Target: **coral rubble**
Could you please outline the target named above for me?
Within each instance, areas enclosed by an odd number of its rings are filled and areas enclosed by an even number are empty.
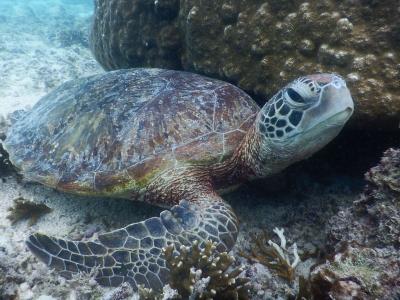
[[[281,84],[306,73],[335,71],[347,78],[357,104],[354,124],[372,127],[379,123],[381,127],[396,129],[400,112],[400,91],[399,76],[400,50],[398,45],[400,40],[399,5],[397,0],[378,1],[372,0],[347,1],[291,0],[268,1],[256,0],[247,1],[231,0],[200,1],[196,0],[141,1],[98,0],[91,35],[91,48],[97,60],[108,70],[121,68],[145,66],[184,69],[230,81],[261,99],[265,99],[280,88]]]

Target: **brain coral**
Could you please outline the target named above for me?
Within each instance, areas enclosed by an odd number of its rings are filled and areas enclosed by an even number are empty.
[[[396,129],[400,118],[400,13],[400,2],[396,0],[381,1],[377,0],[312,0],[308,1],[288,0],[215,0],[211,1],[191,0],[135,0],[129,1],[107,0],[96,0],[96,9],[91,36],[91,47],[97,59],[106,70],[129,67],[150,66],[188,70],[227,80],[236,84],[263,102],[284,83],[303,74],[323,71],[338,72],[347,78],[357,104],[357,110],[352,124],[372,127],[378,125],[387,129]]]

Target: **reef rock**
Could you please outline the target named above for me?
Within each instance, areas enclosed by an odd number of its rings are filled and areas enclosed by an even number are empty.
[[[400,149],[389,149],[384,154],[379,165],[371,169],[366,175],[368,184],[361,196],[354,202],[352,207],[340,212],[330,220],[330,228],[328,232],[328,246],[334,254],[333,259],[315,268],[311,275],[311,284],[314,295],[319,299],[331,298],[338,299],[397,299],[400,294],[400,164]]]
[[[107,70],[144,66],[148,66],[161,67],[171,69],[181,69],[180,59],[183,38],[180,36],[178,27],[177,18],[179,11],[179,0],[164,0],[160,1],[136,0],[129,1],[111,0],[95,0],[95,13],[90,38],[90,43],[92,51],[97,59],[103,67]]]
[[[364,192],[353,204],[352,208],[339,212],[330,222],[329,240],[331,244],[334,245],[336,250],[344,243],[354,242],[367,247],[394,247],[400,250],[400,149],[390,149],[385,152],[380,164],[367,172],[365,176],[368,182]]]
[[[400,118],[400,5],[397,0],[378,1],[374,0],[347,0],[338,2],[333,0],[312,0],[308,1],[288,0],[251,1],[228,0],[203,1],[197,0],[135,0],[129,1],[107,0],[96,0],[96,8],[91,37],[91,47],[96,58],[105,69],[148,66],[189,70],[232,82],[259,99],[261,103],[270,97],[282,84],[302,74],[324,71],[337,72],[347,78],[357,104],[353,125],[374,128],[378,123],[381,128],[396,129]]]

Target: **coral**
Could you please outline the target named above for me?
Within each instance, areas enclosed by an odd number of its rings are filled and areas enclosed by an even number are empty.
[[[273,231],[280,238],[280,245],[270,240],[267,242],[267,234],[265,231],[258,236],[254,234],[252,236],[252,242],[253,246],[251,250],[251,254],[246,254],[243,250],[240,255],[251,260],[255,260],[273,270],[281,277],[285,279],[290,283],[294,281],[295,277],[295,270],[300,260],[297,250],[297,246],[295,242],[292,246],[293,256],[293,262],[290,262],[289,251],[286,245],[286,239],[284,235],[284,229],[275,228]]]
[[[179,12],[179,1],[175,0],[151,1],[134,0],[130,1],[109,0],[105,1],[96,1],[95,12],[90,39],[91,48],[96,58],[106,70],[121,68],[128,68],[134,66],[156,66],[171,69],[176,69],[181,68],[180,55],[182,37],[179,30],[176,18]],[[113,30],[108,30],[102,31],[106,28],[113,28]],[[109,19],[104,17],[109,15]]]
[[[48,270],[44,265],[35,263],[37,260],[27,253],[23,245],[18,245],[10,241],[11,246],[6,248],[0,247],[0,299],[4,300],[25,299],[103,299],[104,290],[101,289],[93,278],[97,269],[90,273],[83,273],[77,274],[68,280]]]
[[[361,249],[348,247],[345,252],[336,255],[332,263],[328,262],[315,268],[311,274],[310,279],[312,292],[314,299],[324,299],[328,296],[334,299],[346,299],[346,297],[353,297],[347,299],[373,299],[380,296],[379,278],[380,274],[379,270],[374,259],[375,253],[369,248]]]
[[[238,276],[245,270],[241,267],[237,268],[233,268],[234,258],[225,252],[219,253],[216,250],[216,244],[210,241],[205,243],[203,250],[196,241],[191,248],[183,246],[177,251],[173,245],[167,246],[164,250],[167,265],[171,271],[169,284],[171,288],[176,290],[182,299],[248,299],[248,287],[246,283],[250,280]]]
[[[379,165],[375,167],[368,171],[366,175],[366,179],[377,189],[384,193],[389,193],[395,197],[400,197],[400,149],[396,149],[390,148],[385,152],[383,157]]]
[[[263,101],[281,87],[282,83],[306,73],[325,72],[336,72],[346,77],[357,103],[353,125],[374,128],[378,125],[396,130],[400,111],[400,94],[399,73],[400,53],[399,49],[400,31],[398,0],[381,1],[369,0],[350,1],[288,0],[275,1],[253,0],[249,1],[227,0],[204,1],[196,0],[142,1],[97,0],[91,36],[91,48],[100,64],[108,70],[121,68],[146,66],[183,69],[230,81]]]
[[[367,172],[365,176],[368,183],[364,191],[354,203],[352,207],[344,211],[339,212],[330,222],[329,240],[338,250],[344,242],[354,242],[367,247],[372,247],[393,246],[400,249],[400,149],[388,149],[384,154],[379,165]]]
[[[22,274],[18,274],[14,269],[13,262],[7,252],[0,246],[0,298],[5,300],[12,299],[18,299],[18,285],[24,282],[24,278]]]
[[[395,299],[400,293],[400,281],[399,277],[400,271],[400,178],[399,174],[400,158],[400,149],[390,149],[385,152],[380,164],[366,173],[367,185],[363,192],[350,208],[340,211],[329,221],[328,240],[327,248],[331,252],[334,259],[318,266],[313,271],[310,279],[314,296],[318,299],[330,296],[336,299]]]
[[[119,287],[114,290],[113,290],[111,294],[107,295],[104,300],[118,300],[131,299],[131,298],[133,294],[133,289],[129,283],[125,282],[119,286]],[[147,298],[142,298],[145,299]]]
[[[360,280],[362,286],[365,286],[368,292],[372,292],[376,287],[374,286],[377,280],[378,271],[374,265],[374,260],[371,258],[375,255],[368,249],[355,249],[351,253],[347,253],[353,249],[349,248],[348,247],[346,255],[340,255],[336,257],[334,261],[328,269],[329,270],[336,273],[340,277],[358,277]]]
[[[32,201],[20,197],[15,199],[14,200],[14,206],[8,209],[10,213],[7,217],[11,222],[13,224],[21,220],[25,219],[29,219],[29,226],[35,224],[39,218],[43,215],[48,213],[52,211],[49,207],[44,204],[40,203],[36,203]]]
[[[50,294],[57,299],[102,299],[102,291],[97,283],[94,279],[98,270],[95,268],[89,273],[83,273],[74,274],[70,280],[66,280],[62,277],[49,277],[48,273],[42,274],[42,278],[39,280],[46,280],[46,282],[40,282],[40,285],[36,282],[37,287],[34,293]],[[55,284],[59,287],[56,290],[52,289],[49,283]],[[118,296],[121,295],[118,290],[114,295]],[[34,297],[35,300],[38,297]],[[50,280],[51,282],[47,282]]]
[[[169,245],[163,249],[167,266],[170,270],[169,284],[165,285],[161,294],[140,285],[138,291],[140,300],[183,299],[197,300],[208,299],[249,299],[249,295],[248,278],[238,277],[245,270],[241,267],[237,268],[233,267],[234,258],[225,252],[219,253],[216,249],[216,243],[210,241],[206,241],[203,249],[196,240],[191,247],[181,246],[178,252],[173,244]]]
[[[139,299],[142,300],[159,300],[163,299],[163,295],[160,295],[152,289],[151,288],[147,288],[142,285],[139,285],[138,289]]]

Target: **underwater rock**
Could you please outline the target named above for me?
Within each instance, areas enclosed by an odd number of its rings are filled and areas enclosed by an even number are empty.
[[[397,0],[379,1],[370,0],[342,1],[327,0],[323,1],[276,0],[270,1],[253,0],[249,1],[227,0],[206,1],[190,0],[147,1],[143,0],[125,1],[97,0],[94,20],[91,35],[91,48],[97,60],[107,70],[139,66],[184,69],[230,81],[260,99],[261,103],[279,89],[282,83],[304,74],[326,71],[337,72],[347,78],[357,106],[353,125],[374,128],[379,124],[380,128],[397,129],[400,113],[400,86],[399,81],[400,45],[400,8]]]
[[[136,0],[130,1],[109,0],[103,1],[95,1],[95,12],[90,39],[91,48],[96,58],[106,70],[125,68],[140,66],[155,66],[170,69],[181,69],[180,56],[182,44],[182,38],[179,31],[177,17],[179,10],[179,1],[175,0],[151,1]]]
[[[333,254],[334,259],[316,267],[313,271],[310,279],[314,296],[318,299],[324,299],[329,296],[335,299],[394,299],[400,295],[400,161],[400,149],[390,149],[385,152],[380,164],[367,172],[366,177],[368,184],[359,198],[354,202],[353,206],[343,211],[339,211],[337,215],[330,220],[330,228],[328,232],[328,246]]]
[[[14,167],[9,160],[9,156],[7,152],[4,149],[1,142],[6,139],[6,133],[8,129],[9,125],[9,122],[4,117],[0,115],[0,179],[1,177],[4,181],[4,177],[6,177],[12,174],[16,174],[16,171]]]
[[[368,183],[364,191],[358,199],[354,202],[352,207],[344,211],[340,211],[337,215],[330,220],[329,240],[331,245],[337,250],[345,243],[353,242],[368,247],[394,247],[400,250],[400,149],[390,149],[385,152],[380,164],[367,172],[365,176]]]
[[[312,299],[334,299],[338,300],[353,299],[382,299],[382,286],[379,281],[382,271],[376,261],[383,262],[383,257],[379,257],[373,249],[365,248],[356,248],[348,247],[345,251],[336,255],[332,261],[316,267],[313,271],[310,276]]]
[[[0,140],[5,140],[6,136],[6,132],[7,132],[9,126],[9,122],[8,121],[4,116],[0,115]]]

